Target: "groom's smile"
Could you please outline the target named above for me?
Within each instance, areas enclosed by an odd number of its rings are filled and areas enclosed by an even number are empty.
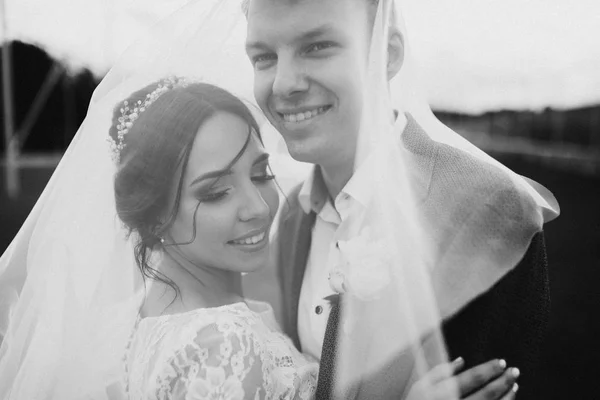
[[[279,116],[286,122],[294,123],[298,123],[310,120],[325,113],[331,109],[331,106],[323,106],[319,107],[306,108],[293,110],[284,110],[278,111]]]
[[[327,113],[332,109],[332,105],[326,105],[324,106],[303,107],[295,108],[276,108],[275,114],[276,114],[280,121],[281,127],[286,130],[295,130],[308,128],[312,123],[316,122],[322,116]]]

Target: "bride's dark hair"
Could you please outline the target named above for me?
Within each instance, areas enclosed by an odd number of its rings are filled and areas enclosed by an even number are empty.
[[[261,139],[258,124],[248,108],[242,101],[228,92],[213,85],[202,83],[195,83],[185,86],[173,88],[164,93],[140,114],[123,138],[124,147],[120,152],[119,163],[114,182],[114,186],[117,214],[121,220],[136,237],[135,258],[138,266],[144,276],[164,282],[178,291],[174,283],[150,265],[151,251],[161,245],[161,237],[171,225],[178,212],[184,175],[196,134],[204,123],[217,112],[227,112],[242,118],[249,126],[249,138],[253,131]],[[158,81],[134,93],[125,100],[130,104],[135,104],[139,100],[143,102],[148,94],[152,93],[158,86]],[[113,114],[113,122],[109,132],[112,139],[118,142],[118,132],[117,127],[123,106],[121,102],[116,107]],[[170,210],[167,209],[172,198],[172,190],[176,190],[174,203]],[[248,143],[249,139],[244,147],[231,163],[235,163],[244,151]],[[190,242],[195,239],[196,229],[195,222]]]

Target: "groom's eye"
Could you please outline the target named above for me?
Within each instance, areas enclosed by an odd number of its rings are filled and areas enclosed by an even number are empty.
[[[267,68],[273,64],[276,60],[277,58],[275,54],[273,53],[262,53],[264,54],[259,54],[251,57],[251,59],[253,66],[257,69],[263,69]]]
[[[306,53],[309,53],[321,51],[330,48],[334,47],[334,43],[333,42],[325,41],[321,41],[323,42],[318,42],[310,44],[306,49]]]

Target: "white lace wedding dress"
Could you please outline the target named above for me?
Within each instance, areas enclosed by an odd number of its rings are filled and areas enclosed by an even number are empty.
[[[296,349],[290,339],[282,333],[275,319],[272,308],[266,303],[250,301],[213,308],[199,309],[185,313],[140,319],[131,340],[126,359],[126,373],[129,397],[133,400],[161,399],[186,400],[215,399],[231,400],[246,399],[313,399],[315,394],[318,372],[318,363],[302,354]]]

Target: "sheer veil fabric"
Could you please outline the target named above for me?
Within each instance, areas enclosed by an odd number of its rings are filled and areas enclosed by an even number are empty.
[[[311,167],[291,159],[279,135],[263,116],[253,97],[253,69],[244,51],[247,23],[240,0],[193,0],[167,18],[129,48],[96,89],[85,120],[23,227],[0,259],[0,334],[4,337],[0,350],[0,399],[110,399],[124,397],[122,359],[143,298],[143,283],[133,258],[133,247],[116,215],[112,180],[116,170],[107,140],[114,108],[133,92],[161,78],[174,75],[218,85],[244,100],[261,123],[263,139],[272,157],[271,167],[286,191],[304,179]],[[368,73],[364,80],[364,98],[356,166],[373,177],[367,207],[353,210],[353,229],[359,247],[381,250],[360,255],[387,283],[367,299],[350,290],[343,296],[342,331],[338,364],[342,366],[336,388],[342,396],[367,376],[383,368],[394,357],[404,353],[410,366],[398,380],[407,384],[434,365],[447,359],[439,324],[488,289],[521,260],[533,235],[559,214],[558,206],[552,194],[540,185],[518,175],[486,155],[436,119],[419,88],[418,65],[411,55],[409,36],[402,21],[402,0],[379,0],[371,41]],[[394,25],[404,37],[405,55],[401,72],[389,82],[386,73],[388,29]],[[395,109],[417,123],[426,135],[414,136],[395,131],[392,115]],[[453,160],[440,160],[428,152],[427,142],[440,143],[453,149]],[[445,162],[449,167],[464,165],[470,167],[432,176],[432,165]],[[482,168],[493,173],[480,174]]]

